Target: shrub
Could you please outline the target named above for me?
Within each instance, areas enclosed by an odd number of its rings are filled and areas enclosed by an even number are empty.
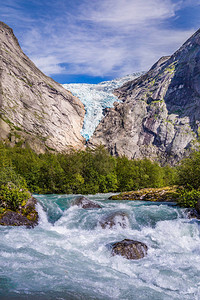
[[[200,192],[199,190],[191,189],[193,190],[182,189],[184,190],[179,190],[179,194],[178,203],[179,205],[185,207],[189,207],[194,208],[196,206],[197,202],[200,198]]]
[[[10,183],[5,186],[1,186],[0,191],[1,208],[2,207],[3,207],[16,211],[23,202],[27,200],[30,196],[30,193],[27,191],[19,188]]]
[[[200,151],[199,151],[191,154],[189,158],[183,159],[180,165],[179,167],[178,165],[177,172],[178,175],[177,180],[177,184],[183,186],[187,189],[194,189],[198,190],[200,186]]]
[[[25,188],[26,187],[26,183],[23,177],[16,173],[16,172],[12,164],[11,160],[8,156],[8,152],[9,152],[1,143],[0,146],[0,186],[5,185],[9,182],[11,182],[17,186],[21,188]]]

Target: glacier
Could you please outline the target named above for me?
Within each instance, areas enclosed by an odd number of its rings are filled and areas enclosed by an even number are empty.
[[[126,76],[109,81],[104,81],[98,84],[75,83],[71,84],[63,84],[63,87],[70,91],[73,95],[79,98],[85,106],[86,112],[84,120],[84,124],[81,133],[83,137],[87,140],[91,137],[95,129],[103,117],[103,112],[105,108],[113,107],[113,102],[119,102],[119,99],[113,94],[113,90],[121,86],[126,82],[130,81],[144,74],[144,72],[138,72]]]

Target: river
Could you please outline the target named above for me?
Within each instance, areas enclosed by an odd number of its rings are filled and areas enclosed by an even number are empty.
[[[172,205],[168,205],[164,203],[154,203],[138,201],[114,201],[108,200],[108,194],[90,195],[90,199],[95,200],[102,205],[103,209],[86,210],[70,205],[74,195],[35,195],[39,202],[37,206],[40,220],[38,226],[33,229],[27,229],[23,227],[8,227],[0,226],[0,299],[10,300],[15,299],[41,300],[45,299],[98,300],[116,299],[133,300],[167,300],[200,299],[200,221],[187,219],[184,210]],[[111,256],[109,244],[116,241],[120,241],[126,238],[137,240],[146,244],[149,248],[147,257],[139,260],[128,260],[120,256]],[[122,211],[129,215],[126,228],[122,228],[118,225],[111,229],[102,229],[99,224],[100,220],[111,212]]]

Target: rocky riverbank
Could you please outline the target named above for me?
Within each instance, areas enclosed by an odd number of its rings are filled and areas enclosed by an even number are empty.
[[[9,226],[25,226],[29,228],[31,228],[35,227],[38,223],[38,213],[35,206],[36,206],[37,200],[33,197],[31,196],[28,200],[23,202],[22,205],[20,205],[16,211],[8,208],[1,209],[0,218],[0,225]]]
[[[185,207],[182,202],[184,197],[183,190],[180,186],[178,189],[176,185],[171,187],[155,188],[145,188],[140,190],[127,192],[123,192],[117,195],[114,195],[108,198],[111,200],[121,200],[138,201],[142,201],[161,202],[169,202],[167,203],[173,202],[178,205],[181,206]],[[200,199],[196,199],[196,204],[192,207],[188,207],[186,211],[187,217],[191,219],[191,218],[200,219]]]
[[[163,202],[177,202],[178,198],[179,198],[179,194],[176,186],[171,186],[173,187],[153,188],[145,188],[140,190],[127,192],[123,192],[117,195],[114,195],[109,198],[111,200],[137,200],[144,201]]]

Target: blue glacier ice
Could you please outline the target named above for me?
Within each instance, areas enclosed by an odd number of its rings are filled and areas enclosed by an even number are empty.
[[[85,107],[86,111],[83,128],[81,133],[87,140],[90,138],[100,121],[103,117],[103,111],[105,108],[112,107],[115,101],[119,102],[118,98],[113,95],[113,90],[121,86],[126,82],[134,79],[138,77],[144,73],[139,71],[138,73],[134,73],[120,78],[109,81],[105,81],[98,84],[63,84],[64,88],[70,91],[73,95],[77,97],[81,100]]]

